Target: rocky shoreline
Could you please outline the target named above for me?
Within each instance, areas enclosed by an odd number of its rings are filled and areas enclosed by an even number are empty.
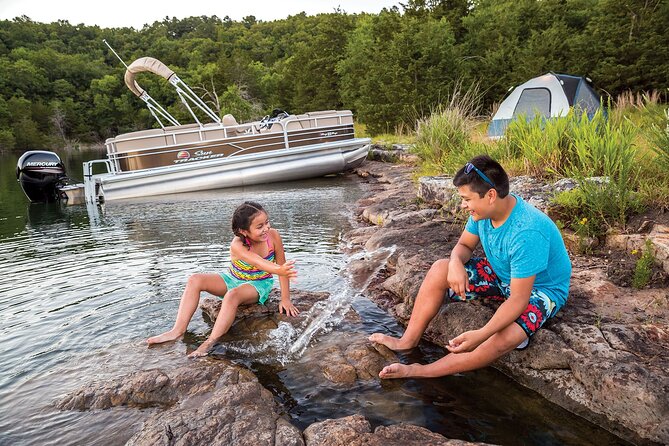
[[[529,348],[523,351],[515,351],[497,361],[493,366],[523,385],[537,392],[549,400],[629,441],[639,444],[669,444],[669,288],[639,290],[615,285],[606,276],[606,267],[587,257],[573,256],[574,270],[569,301],[565,308],[535,336]],[[453,187],[418,187],[411,181],[412,167],[399,164],[368,162],[356,172],[368,181],[369,195],[358,202],[358,214],[367,224],[349,232],[345,237],[352,251],[361,250],[371,253],[379,249],[393,247],[394,251],[385,270],[375,278],[367,291],[367,296],[394,316],[401,324],[406,325],[420,284],[430,265],[439,258],[446,257],[462,231],[464,220],[457,216],[456,200],[452,199]],[[482,326],[495,310],[486,303],[468,303],[455,302],[445,305],[429,327],[423,337],[442,347],[456,334]],[[512,184],[512,190],[540,207],[542,196],[529,181]],[[667,246],[667,228],[659,226],[649,232],[659,234],[653,241],[657,247],[659,260],[664,262],[662,248]],[[622,242],[625,247],[639,235],[613,238],[612,249]]]
[[[577,257],[570,301],[555,321],[540,331],[526,351],[514,352],[493,365],[497,369],[563,407],[628,440],[640,444],[669,443],[668,364],[667,289],[633,290],[615,286],[593,259]],[[89,383],[63,397],[55,404],[58,410],[148,410],[148,416],[126,444],[135,445],[385,445],[452,445],[481,444],[446,438],[423,427],[402,423],[374,428],[361,414],[316,422],[301,430],[291,424],[286,410],[250,370],[221,357],[193,361],[184,358],[183,364],[173,369],[155,369],[136,371],[112,380]],[[342,236],[349,253],[365,254],[350,263],[348,272],[354,283],[365,284],[365,295],[405,325],[420,283],[432,262],[448,254],[464,226],[442,188],[417,186],[411,181],[412,170],[408,166],[370,161],[356,171],[367,189],[365,197],[357,202],[358,226]],[[335,389],[377,379],[382,366],[398,360],[394,353],[384,347],[371,344],[364,333],[330,333],[307,351],[310,370],[307,374],[317,384]],[[425,334],[425,338],[441,346],[455,334],[482,325],[495,309],[485,303],[455,303],[446,305]],[[275,289],[268,305],[240,308],[234,326],[237,333],[263,339],[282,323],[300,325],[303,317],[289,318],[278,314],[278,295]],[[327,293],[294,291],[294,302],[303,313],[328,298]],[[218,299],[203,299],[201,307],[205,320],[215,321],[220,305]],[[369,259],[378,253],[391,254],[383,269],[371,268]],[[358,316],[352,309],[345,317],[354,321]],[[523,184],[516,186],[522,195]]]

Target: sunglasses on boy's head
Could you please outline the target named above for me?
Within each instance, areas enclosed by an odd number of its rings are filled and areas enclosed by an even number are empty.
[[[465,174],[469,174],[473,169],[480,177],[480,178],[490,185],[492,188],[496,188],[493,182],[479,169],[470,162],[469,162],[465,164],[464,171]]]

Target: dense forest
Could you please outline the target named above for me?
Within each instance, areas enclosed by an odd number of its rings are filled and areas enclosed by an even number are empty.
[[[613,97],[625,91],[665,91],[669,85],[669,1],[658,0],[410,0],[400,8],[385,9],[377,14],[350,14],[340,11],[312,16],[301,14],[270,22],[258,21],[252,15],[239,21],[215,17],[192,17],[180,20],[168,17],[138,30],[131,28],[103,29],[97,26],[73,25],[66,21],[43,24],[24,17],[0,21],[0,150],[73,147],[82,144],[98,144],[118,133],[156,126],[154,119],[123,83],[124,68],[103,42],[105,38],[128,64],[139,56],[153,56],[168,65],[220,114],[231,113],[240,121],[256,118],[277,107],[297,113],[318,109],[352,109],[371,134],[412,128],[417,119],[431,112],[455,90],[478,86],[484,111],[500,101],[509,87],[549,71],[588,76],[603,95]],[[138,82],[178,119],[188,116],[167,82],[157,76],[141,75]]]

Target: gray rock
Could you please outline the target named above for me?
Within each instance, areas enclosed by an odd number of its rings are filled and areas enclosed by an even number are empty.
[[[205,401],[192,407],[179,406],[154,415],[145,422],[139,432],[132,437],[126,444],[130,446],[139,446],[176,445],[191,446],[208,445],[273,446],[277,444],[288,445],[304,445],[300,431],[280,417],[278,407],[271,393],[256,382],[247,382],[234,385],[229,385],[219,388]]]
[[[368,341],[367,336],[361,333],[338,333],[329,335],[320,339],[318,344],[311,347],[305,354],[301,361],[304,375],[324,378],[316,385],[323,386],[345,384],[350,385],[358,381],[379,380],[378,375],[382,368],[390,363],[399,361],[395,353],[384,346]]]
[[[404,144],[392,144],[389,148],[375,143],[370,149],[367,159],[369,160],[389,163],[404,162],[415,162],[417,159],[416,155],[411,153],[412,146]]]
[[[430,176],[419,178],[419,182],[417,196],[427,202],[442,205],[448,209],[455,209],[459,206],[460,200],[457,190],[452,181],[452,177],[446,176]]]
[[[440,435],[418,426],[407,424],[400,424],[389,426],[379,426],[372,432],[370,423],[359,414],[347,417],[327,420],[315,423],[305,429],[304,434],[307,446],[428,446],[445,445],[452,446],[481,445],[485,443],[471,443],[459,440],[450,440]]]
[[[144,408],[149,407],[167,407],[175,404],[186,397],[211,392],[216,386],[258,381],[251,372],[228,361],[211,362],[207,361],[199,361],[168,372],[158,369],[144,370],[104,382],[95,382],[87,384],[63,398],[55,405],[62,410],[78,410],[107,409],[112,407],[125,406]]]

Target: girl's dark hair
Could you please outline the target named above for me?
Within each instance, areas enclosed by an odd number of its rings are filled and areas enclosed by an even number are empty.
[[[473,169],[466,169],[467,165],[458,170],[453,179],[453,184],[457,187],[467,185],[482,198],[489,189],[494,188],[497,192],[500,198],[506,197],[509,193],[509,179],[507,174],[500,164],[487,155],[479,155],[470,160],[470,163],[484,173],[493,183],[494,187],[488,183]]]
[[[241,230],[248,230],[254,217],[261,212],[268,214],[261,205],[255,202],[250,201],[246,201],[236,208],[232,217],[232,230],[235,235],[241,238],[245,246],[247,243],[246,239],[241,232]]]

